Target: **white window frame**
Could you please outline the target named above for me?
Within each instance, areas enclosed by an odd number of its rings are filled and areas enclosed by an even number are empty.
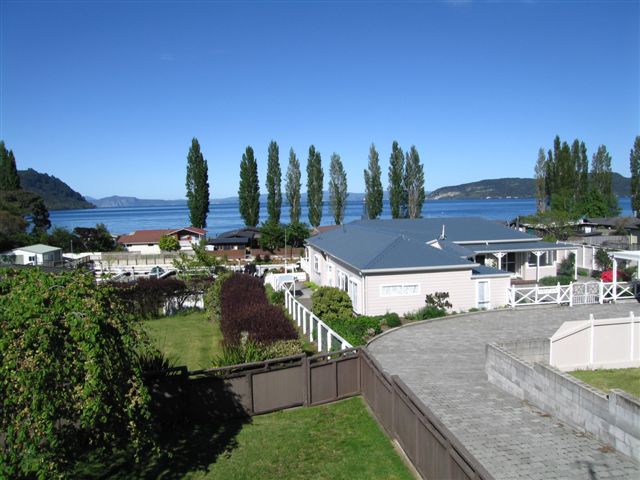
[[[328,263],[326,264],[327,268],[327,282],[330,287],[333,287],[334,283],[333,269],[333,265],[330,263]]]
[[[477,280],[476,285],[476,308],[483,310],[491,310],[491,284],[489,279],[483,279],[481,280]],[[487,285],[488,301],[485,301],[481,306],[480,299],[480,284],[483,283]]]
[[[360,282],[356,281],[354,276],[349,276],[347,279],[347,288],[348,288],[347,292],[352,302],[352,307],[355,312],[360,312],[359,298]],[[355,291],[353,290],[355,285]]]
[[[337,288],[338,288],[344,291],[348,292],[349,275],[345,272],[338,268],[337,271],[337,275],[338,279]]]
[[[421,283],[399,283],[397,284],[386,284],[380,285],[379,291],[380,297],[384,297],[388,298],[393,297],[419,296],[421,295]],[[397,295],[391,294],[385,294],[384,289],[391,287],[400,287],[403,292]],[[405,293],[405,287],[413,287],[417,285],[417,291],[414,293]]]
[[[320,272],[321,274],[320,265],[320,256],[316,254],[314,254],[314,265],[313,263],[314,268],[314,272],[319,274]]]

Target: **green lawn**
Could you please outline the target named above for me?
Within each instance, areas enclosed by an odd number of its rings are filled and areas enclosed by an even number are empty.
[[[211,323],[204,312],[198,312],[185,315],[179,315],[144,321],[145,328],[160,350],[177,366],[185,365],[191,370],[211,368],[213,358],[221,353],[220,342],[222,338],[218,324]]]
[[[101,462],[85,463],[74,473],[84,478],[120,479],[133,478],[186,479],[259,479],[263,480],[324,479],[409,479],[413,478],[388,439],[366,409],[361,398],[357,397],[336,403],[315,407],[294,409],[255,417],[247,423],[222,422],[216,426],[191,426],[183,431],[175,429],[159,445],[159,454],[145,456],[137,466],[126,456],[115,456]]]
[[[611,389],[615,388],[623,390],[637,397],[640,397],[640,368],[626,368],[628,369],[592,370],[582,370],[569,372],[574,376],[584,382],[592,385],[606,392]]]

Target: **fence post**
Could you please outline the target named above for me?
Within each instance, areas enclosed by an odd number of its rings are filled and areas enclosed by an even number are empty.
[[[312,342],[314,341],[313,334],[313,319],[314,315],[310,312],[309,313],[309,341]]]
[[[602,281],[601,279],[598,285],[599,287],[599,303],[602,304],[604,303],[604,286]]]
[[[306,325],[306,311],[304,310],[302,310],[302,328],[303,334],[304,336],[307,332]]]
[[[304,356],[302,360],[303,374],[304,381],[303,382],[303,406],[309,406],[310,402],[309,395],[310,375],[310,366],[309,361],[307,356]]]
[[[634,326],[635,320],[634,314],[631,310],[630,315],[630,326],[631,330],[630,335],[630,360],[633,361],[634,359],[634,350],[635,334],[634,329],[635,331],[635,324]]]
[[[570,282],[569,287],[569,306],[572,307],[573,305],[573,282]]]
[[[321,324],[318,320],[317,325],[317,336],[316,334],[318,341],[318,351],[321,352],[322,352],[323,343],[322,342],[322,329]]]
[[[332,351],[332,336],[329,330],[327,330],[327,336],[326,340],[327,350],[328,352]]]
[[[593,365],[594,361],[594,355],[595,351],[594,338],[595,334],[594,333],[595,326],[595,322],[593,314],[590,314],[590,351],[589,364],[590,368]]]

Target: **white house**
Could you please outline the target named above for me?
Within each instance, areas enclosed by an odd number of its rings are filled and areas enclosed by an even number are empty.
[[[369,220],[357,221],[312,237],[307,241],[306,256],[301,263],[310,280],[323,286],[334,286],[349,292],[356,313],[367,315],[383,314],[388,311],[403,314],[424,306],[426,293],[448,292],[454,310],[487,309],[507,305],[507,290],[513,278],[532,280],[556,274],[558,262],[577,247],[571,245],[543,242],[538,238],[491,221],[479,218],[432,218],[423,219]]]
[[[33,245],[17,248],[2,254],[2,263],[21,265],[59,266],[63,265],[62,249],[57,247],[50,246],[42,244],[37,244]]]
[[[206,230],[194,227],[184,227],[186,228],[174,229],[146,230],[138,230],[130,234],[118,237],[117,242],[125,247],[127,251],[145,254],[157,254],[161,252],[159,245],[161,237],[166,236],[172,236],[178,239],[181,250],[192,250],[194,244],[199,244],[202,239],[206,238]]]

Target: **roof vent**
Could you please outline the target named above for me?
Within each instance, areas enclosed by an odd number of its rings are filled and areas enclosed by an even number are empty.
[[[442,227],[442,231],[440,235],[439,240],[446,240],[445,228],[445,224],[443,224]]]

